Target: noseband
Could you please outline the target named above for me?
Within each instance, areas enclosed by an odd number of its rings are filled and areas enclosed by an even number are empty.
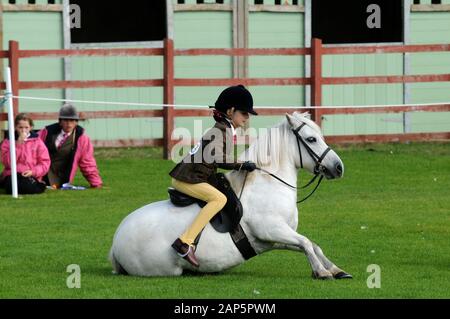
[[[311,148],[304,140],[299,133],[304,126],[306,126],[306,123],[304,123],[296,129],[292,130],[296,138],[299,151],[300,161],[301,168],[304,168],[302,155],[301,148],[301,144],[304,146],[308,153],[315,162],[314,173],[314,177],[304,186],[299,188],[291,185],[275,175],[261,168],[256,169],[263,171],[284,184],[294,189],[304,189],[313,184],[316,179],[320,176],[319,180],[317,184],[313,190],[308,196],[297,202],[298,204],[303,202],[313,195],[321,183],[323,179],[324,175],[322,174],[325,170],[325,168],[322,164],[322,162],[326,156],[331,150],[329,146],[320,156],[315,153]]]

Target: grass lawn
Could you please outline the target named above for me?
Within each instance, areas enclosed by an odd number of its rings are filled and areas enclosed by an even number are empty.
[[[105,184],[102,190],[70,191],[50,191],[38,196],[24,196],[16,201],[0,192],[0,298],[279,298],[450,298],[450,144],[395,144],[346,147],[335,148],[345,164],[345,177],[336,181],[325,181],[313,197],[300,206],[300,219],[299,232],[318,243],[329,258],[354,276],[353,280],[318,281],[311,279],[311,270],[304,255],[286,251],[273,251],[254,258],[240,266],[220,274],[166,278],[142,278],[112,275],[107,257],[114,232],[123,218],[133,210],[153,201],[167,199],[166,189],[170,182],[168,171],[175,165],[170,161],[161,160],[161,149],[96,149],[96,156]],[[67,265],[76,264],[81,267],[81,289],[70,289],[66,287]],[[381,289],[367,288],[367,267],[373,263],[381,267]],[[77,176],[76,185],[87,185],[82,176]]]

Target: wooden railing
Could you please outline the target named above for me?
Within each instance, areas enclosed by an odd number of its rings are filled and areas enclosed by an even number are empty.
[[[450,44],[437,45],[367,46],[323,47],[320,39],[313,39],[311,48],[247,49],[175,49],[173,40],[165,39],[163,48],[137,49],[93,49],[71,50],[20,50],[18,41],[9,41],[9,51],[0,51],[0,58],[8,58],[12,73],[13,96],[20,96],[20,90],[41,89],[149,87],[164,87],[164,105],[174,105],[175,86],[227,86],[241,84],[248,86],[262,86],[311,85],[311,105],[322,106],[322,85],[384,83],[444,82],[450,82],[450,74],[349,77],[322,77],[322,60],[324,55],[346,54],[438,52],[450,52]],[[163,56],[164,70],[162,79],[82,81],[20,81],[19,76],[19,60],[28,58],[47,57],[63,58],[77,56]],[[240,56],[300,56],[311,55],[311,77],[279,78],[241,78],[213,79],[175,78],[174,66],[175,58],[179,56],[205,56],[203,55]],[[173,107],[165,107],[158,110],[138,110],[81,112],[81,117],[87,119],[110,118],[125,118],[162,117],[164,122],[163,139],[100,141],[95,141],[96,146],[164,146],[164,156],[169,159],[171,147],[177,142],[171,138],[176,117],[188,117],[211,116],[211,110],[187,109],[177,109]],[[355,108],[310,108],[313,119],[320,125],[323,114],[389,113],[422,111],[435,112],[450,112],[450,104],[421,106],[408,105],[391,107]],[[450,132],[434,133],[333,136],[327,136],[327,141],[334,143],[345,142],[380,142],[414,140],[450,140]],[[256,109],[260,115],[280,115],[293,110],[280,107],[274,107],[270,109]],[[54,113],[29,113],[36,120],[56,119],[58,114]],[[20,111],[20,100],[15,100],[15,114]],[[0,114],[0,120],[7,120],[6,114]],[[5,90],[5,83],[0,83],[0,88]]]

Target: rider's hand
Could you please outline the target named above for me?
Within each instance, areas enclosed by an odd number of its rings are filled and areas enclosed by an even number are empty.
[[[255,170],[256,168],[256,164],[252,162],[248,161],[247,161],[243,163],[240,168],[241,170],[245,170],[249,172],[251,172]]]

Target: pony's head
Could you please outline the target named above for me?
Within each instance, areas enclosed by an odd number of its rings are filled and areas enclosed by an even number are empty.
[[[344,164],[337,154],[325,143],[323,135],[319,126],[309,118],[308,112],[303,114],[295,112],[292,114],[286,114],[287,121],[290,127],[291,131],[295,138],[290,140],[294,140],[296,145],[290,146],[296,149],[295,163],[296,167],[305,169],[314,174],[319,174],[324,176],[328,179],[333,179],[342,177],[344,172]]]
[[[268,129],[266,134],[262,134],[258,138],[240,158],[242,160],[249,160],[255,162],[257,166],[275,172],[282,166],[286,165],[290,165],[294,166],[298,169],[303,168],[314,174],[320,174],[330,179],[343,177],[344,166],[341,160],[335,152],[329,148],[325,142],[319,126],[310,119],[308,113],[302,114],[295,112],[292,114],[286,114],[287,120],[274,127]]]

